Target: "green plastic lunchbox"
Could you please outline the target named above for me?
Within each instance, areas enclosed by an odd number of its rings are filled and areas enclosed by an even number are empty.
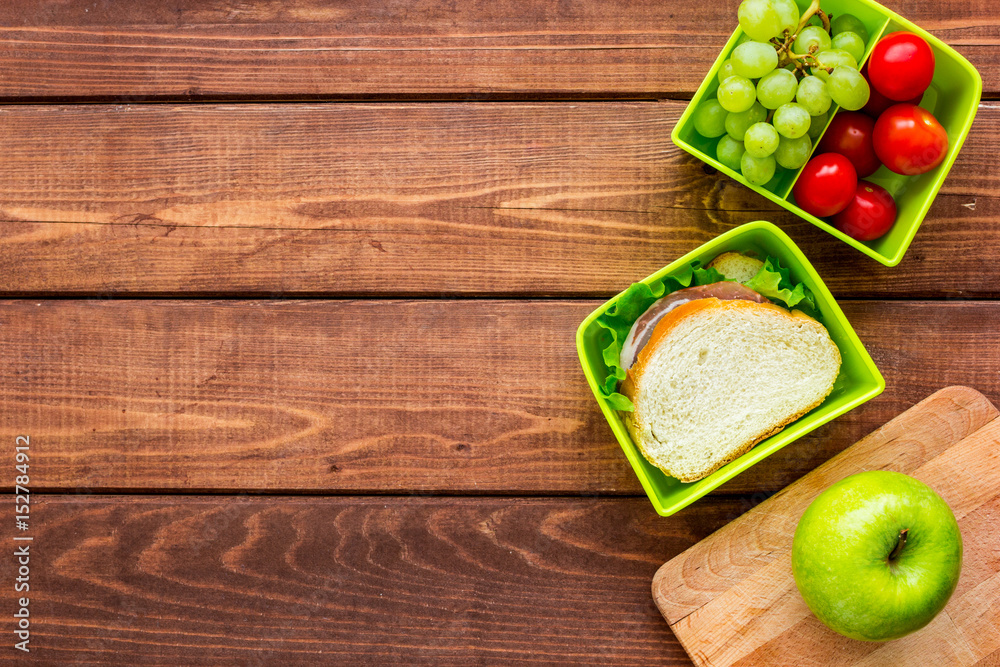
[[[634,444],[619,414],[610,405],[600,389],[608,374],[601,352],[610,340],[607,330],[596,323],[597,318],[617,303],[620,294],[601,306],[587,317],[578,328],[576,339],[578,352],[584,373],[599,405],[625,455],[658,514],[665,516],[675,513],[786,445],[881,393],[885,387],[884,379],[825,284],[801,251],[791,239],[770,222],[757,221],[732,229],[675,261],[642,281],[650,285],[678,272],[696,260],[704,265],[723,252],[735,251],[776,258],[782,267],[790,268],[792,282],[803,282],[813,292],[818,312],[817,318],[824,324],[840,350],[842,365],[833,390],[821,405],[755,446],[752,450],[699,481],[686,484],[669,477],[645,459]]]
[[[786,170],[764,186],[751,186],[745,178],[716,159],[715,147],[718,140],[703,137],[696,132],[692,118],[693,110],[702,102],[713,97],[718,86],[718,71],[744,34],[738,26],[675,126],[671,138],[676,145],[748,187],[840,239],[865,254],[888,266],[895,266],[901,261],[964,143],[976,114],[982,91],[981,76],[969,62],[946,44],[900,16],[871,0],[822,0],[822,9],[830,15],[853,14],[865,24],[870,36],[861,66],[868,58],[875,44],[885,35],[899,31],[910,31],[925,39],[933,50],[936,63],[933,79],[920,104],[937,118],[948,134],[949,150],[942,164],[928,172],[917,176],[900,176],[883,167],[865,179],[885,187],[895,199],[898,211],[896,223],[886,235],[876,240],[865,242],[853,239],[823,220],[797,207],[791,189],[801,171]],[[808,8],[808,0],[796,0],[801,10]],[[831,110],[827,126],[837,112],[835,105]]]

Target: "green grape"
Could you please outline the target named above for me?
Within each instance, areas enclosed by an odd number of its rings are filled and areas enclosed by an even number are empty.
[[[780,137],[778,144],[774,153],[775,159],[779,165],[787,169],[797,169],[807,162],[812,150],[812,141],[809,135],[807,134],[800,137],[792,139],[784,137]]]
[[[741,168],[741,158],[745,151],[744,144],[731,138],[727,133],[720,138],[716,148],[716,156],[721,163],[733,170],[738,172]]]
[[[756,41],[765,42],[782,34],[784,30],[794,31],[798,24],[799,18],[799,9],[793,0],[743,0],[739,6],[738,13],[739,23],[744,32]]]
[[[749,109],[743,112],[733,113],[729,113],[726,118],[725,123],[727,134],[732,138],[738,141],[743,141],[746,130],[755,123],[764,120],[767,115],[767,110],[756,101]]]
[[[852,55],[858,63],[863,59],[865,48],[865,42],[856,33],[850,32],[843,32],[833,38],[832,43],[833,48],[846,51]]]
[[[831,105],[831,97],[828,92],[826,82],[815,76],[805,76],[798,84],[798,88],[796,94],[796,101],[806,109],[810,116],[817,116],[826,113]]]
[[[795,0],[772,0],[772,4],[776,10],[781,28],[775,36],[780,36],[786,28],[791,33],[797,28],[800,18],[800,11]]]
[[[742,44],[753,40],[748,34],[744,33],[739,36],[737,40],[736,47]]]
[[[816,58],[825,69],[826,67],[833,68],[839,66],[848,66],[857,69],[858,65],[857,61],[851,54],[844,50],[840,49],[829,49],[815,54]],[[829,77],[829,73],[824,69],[817,67],[813,67],[810,73],[825,80]]]
[[[731,56],[731,60],[735,74],[754,79],[762,77],[776,68],[778,61],[777,51],[771,44],[762,42],[750,41],[736,47]]]
[[[831,23],[831,32],[834,37],[844,32],[853,32],[859,36],[866,45],[870,37],[868,31],[864,24],[857,18],[850,14],[842,14],[834,18]]]
[[[831,46],[831,39],[829,34],[821,27],[809,25],[801,30],[793,46],[793,52],[800,54],[807,54],[814,47],[813,52],[817,52],[829,49]]]
[[[746,132],[744,145],[747,153],[753,157],[758,158],[762,158],[772,154],[778,146],[780,137],[774,127],[768,123],[764,122],[758,122],[751,126]]]
[[[775,109],[783,104],[790,102],[794,99],[798,83],[794,73],[784,69],[779,69],[769,73],[761,78],[757,85],[757,98],[766,109]]]
[[[727,59],[721,66],[718,75],[718,80],[720,84],[727,78],[735,74],[733,66],[731,60]]]
[[[709,138],[714,138],[726,133],[725,124],[725,120],[728,113],[714,98],[699,105],[694,111],[692,115],[693,120],[696,131],[703,136]]]
[[[743,175],[750,184],[758,186],[766,184],[774,175],[776,165],[774,157],[770,155],[762,158],[755,158],[748,153],[744,153],[741,159],[741,171]]]
[[[853,111],[860,109],[868,102],[870,91],[869,85],[862,75],[856,69],[844,66],[837,66],[827,81],[827,89],[833,101],[845,109]]]
[[[750,108],[756,99],[756,90],[753,83],[747,78],[738,75],[734,75],[726,79],[719,87],[717,91],[717,99],[725,110],[734,113],[744,111]]]
[[[825,128],[828,118],[828,113],[824,113],[817,116],[812,116],[809,130],[808,131],[808,136],[813,140],[817,140]]]
[[[808,131],[811,122],[811,118],[808,112],[802,105],[795,103],[789,103],[781,106],[775,111],[772,118],[772,122],[777,132],[783,136],[790,138],[796,138],[805,135]]]

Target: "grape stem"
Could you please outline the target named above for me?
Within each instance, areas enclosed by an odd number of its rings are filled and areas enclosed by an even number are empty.
[[[787,56],[778,63],[778,67],[782,67],[795,61],[797,69],[807,67],[805,66],[820,68],[832,73],[832,68],[823,67],[819,61],[815,57],[813,53],[802,54],[798,54],[788,51]]]
[[[817,12],[823,24],[823,29],[830,33],[831,28],[830,17],[822,9],[818,9]]]
[[[800,22],[795,31],[796,35],[805,27],[810,19],[818,12],[823,20],[826,16],[820,8],[820,0],[812,0],[810,5],[801,17]],[[829,31],[829,23],[824,19],[824,26],[827,31]]]
[[[814,56],[815,48],[810,48],[809,54],[796,54],[792,52],[792,46],[797,38],[799,33],[808,23],[813,16],[818,14],[823,23],[824,30],[830,32],[830,24],[829,17],[820,7],[820,0],[812,0],[808,8],[802,15],[799,23],[794,32],[790,34],[786,28],[783,35],[784,39],[774,38],[770,41],[775,48],[779,57],[778,67],[782,67],[794,62],[796,71],[805,75],[807,67],[813,67],[823,69],[830,73],[832,68],[823,67]],[[811,59],[811,63],[806,60]]]

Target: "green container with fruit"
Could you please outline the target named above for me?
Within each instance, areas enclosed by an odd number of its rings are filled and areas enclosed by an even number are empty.
[[[671,133],[674,144],[887,266],[896,266],[902,259],[966,139],[977,110],[983,86],[978,72],[959,53],[917,26],[871,0],[821,0],[823,16],[815,13],[803,27],[798,22],[817,7],[804,0],[796,1],[797,15],[790,10],[793,0],[743,0],[739,19],[762,41],[756,42],[738,26]],[[867,147],[853,152],[850,142],[867,131]],[[770,43],[763,41],[775,30],[782,30]],[[915,96],[907,94],[906,86],[923,91]],[[892,60],[903,52],[905,64]],[[794,25],[788,34],[780,26]],[[880,89],[890,91],[888,100]]]

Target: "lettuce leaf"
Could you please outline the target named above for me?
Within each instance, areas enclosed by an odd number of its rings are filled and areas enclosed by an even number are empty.
[[[626,378],[626,370],[619,364],[622,346],[634,322],[657,300],[665,295],[686,287],[704,285],[728,280],[714,268],[701,268],[699,261],[683,268],[679,273],[648,285],[644,283],[633,283],[619,298],[615,304],[595,321],[604,330],[602,356],[609,373],[600,389],[613,410],[631,412],[634,408],[632,402],[625,396],[616,391],[619,382]]]
[[[620,366],[620,355],[623,344],[634,322],[659,298],[683,288],[703,285],[730,280],[713,268],[704,269],[698,260],[680,270],[677,274],[651,284],[633,283],[621,296],[614,305],[595,321],[603,330],[601,343],[603,360],[609,372],[600,389],[613,410],[631,412],[635,408],[629,399],[616,391],[619,383],[626,378],[626,370]],[[768,299],[778,302],[788,308],[797,308],[815,317],[817,313],[814,295],[803,283],[792,283],[789,269],[781,267],[777,258],[768,256],[759,272],[744,284]]]
[[[777,259],[769,256],[765,261],[764,265],[754,277],[743,284],[769,299],[780,302],[788,308],[796,307],[814,315],[816,311],[816,306],[813,294],[803,283],[792,283],[789,269],[781,267]]]

